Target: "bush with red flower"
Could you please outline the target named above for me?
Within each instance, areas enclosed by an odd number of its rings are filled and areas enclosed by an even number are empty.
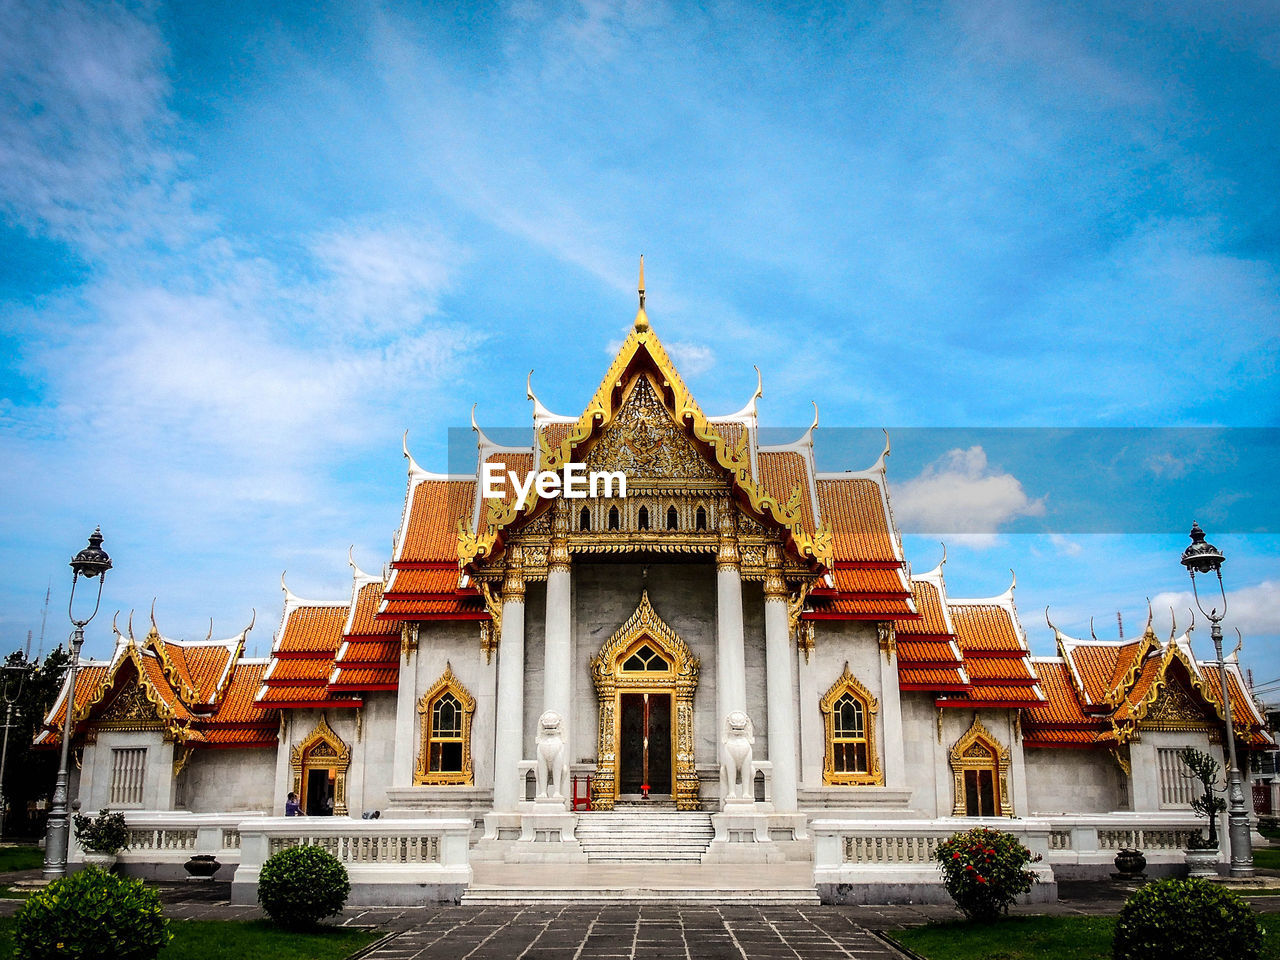
[[[939,863],[945,887],[959,909],[971,920],[990,921],[1005,913],[1017,897],[1030,891],[1037,878],[1027,865],[1040,859],[1039,855],[1033,855],[1014,835],[987,828],[979,828],[955,834],[939,844],[935,856]]]

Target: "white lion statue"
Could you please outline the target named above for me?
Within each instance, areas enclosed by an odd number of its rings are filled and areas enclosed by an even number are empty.
[[[563,731],[563,721],[560,715],[553,711],[546,711],[539,717],[537,739],[537,765],[536,769],[537,797],[559,799],[564,797],[564,789],[568,779],[568,765],[565,758],[566,748]]]
[[[754,729],[750,718],[744,711],[734,711],[726,715],[722,748],[721,789],[723,799],[754,799],[754,780],[753,757]]]

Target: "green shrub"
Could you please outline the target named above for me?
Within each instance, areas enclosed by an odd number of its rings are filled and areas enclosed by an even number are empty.
[[[111,813],[104,807],[96,818],[79,813],[74,814],[73,819],[75,837],[82,847],[87,850],[113,855],[128,847],[131,837],[124,815],[120,813]]]
[[[959,909],[972,920],[990,921],[1005,913],[1018,896],[1029,892],[1037,877],[1033,871],[1026,869],[1027,864],[1039,860],[1014,835],[988,828],[978,828],[955,834],[940,844],[935,855],[939,862],[945,887]]]
[[[170,938],[158,895],[141,881],[121,877],[90,867],[51,883],[28,899],[16,916],[14,932],[15,957],[22,960],[153,960]]]
[[[301,929],[314,926],[318,921],[341,911],[351,890],[348,875],[340,861],[320,847],[312,845],[288,848],[269,857],[263,865],[258,880],[258,900],[271,918],[281,925],[291,929]]]
[[[1242,899],[1211,881],[1202,879],[1170,879],[1147,884],[1132,895],[1122,909],[1117,922],[1113,943],[1113,960],[1259,960],[1262,944],[1262,932],[1257,917]]]

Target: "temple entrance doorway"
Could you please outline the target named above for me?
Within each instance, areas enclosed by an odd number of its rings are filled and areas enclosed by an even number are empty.
[[[672,762],[671,693],[619,692],[619,801],[637,800],[670,801],[673,777]]]
[[[597,767],[591,783],[591,810],[612,810],[617,802],[673,803],[678,810],[700,809],[698,776],[694,765],[693,706],[700,663],[680,637],[656,614],[645,591],[635,612],[590,661],[598,698],[598,726]],[[644,801],[646,781],[649,799]]]
[[[333,814],[333,799],[334,775],[332,769],[308,769],[304,811],[309,816],[324,816]]]

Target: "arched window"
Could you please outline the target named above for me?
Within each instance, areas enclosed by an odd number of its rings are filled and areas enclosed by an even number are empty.
[[[620,523],[619,512],[616,506],[611,506],[608,515],[608,530],[615,531],[619,529]]]
[[[639,530],[646,531],[650,529],[648,508],[642,505],[639,509],[637,517],[637,526]]]
[[[475,701],[446,664],[446,671],[418,703],[421,733],[421,748],[415,772],[415,784],[473,784],[473,774],[470,744],[470,726],[475,707]]]
[[[589,508],[584,506],[580,513],[580,530],[585,531],[589,531],[591,526],[590,519],[590,512]]]
[[[707,531],[707,515],[704,506],[699,506],[696,511],[695,518],[695,531]]]
[[[875,747],[875,718],[878,708],[878,701],[850,672],[846,662],[843,674],[820,701],[820,709],[824,718],[825,738],[824,783],[836,785],[883,784],[883,776]]]
[[[622,663],[621,670],[628,673],[662,673],[670,670],[671,666],[665,657],[646,642],[631,653]]]
[[[666,530],[676,530],[678,526],[678,514],[675,506],[673,505],[668,508],[667,514],[666,525]]]

